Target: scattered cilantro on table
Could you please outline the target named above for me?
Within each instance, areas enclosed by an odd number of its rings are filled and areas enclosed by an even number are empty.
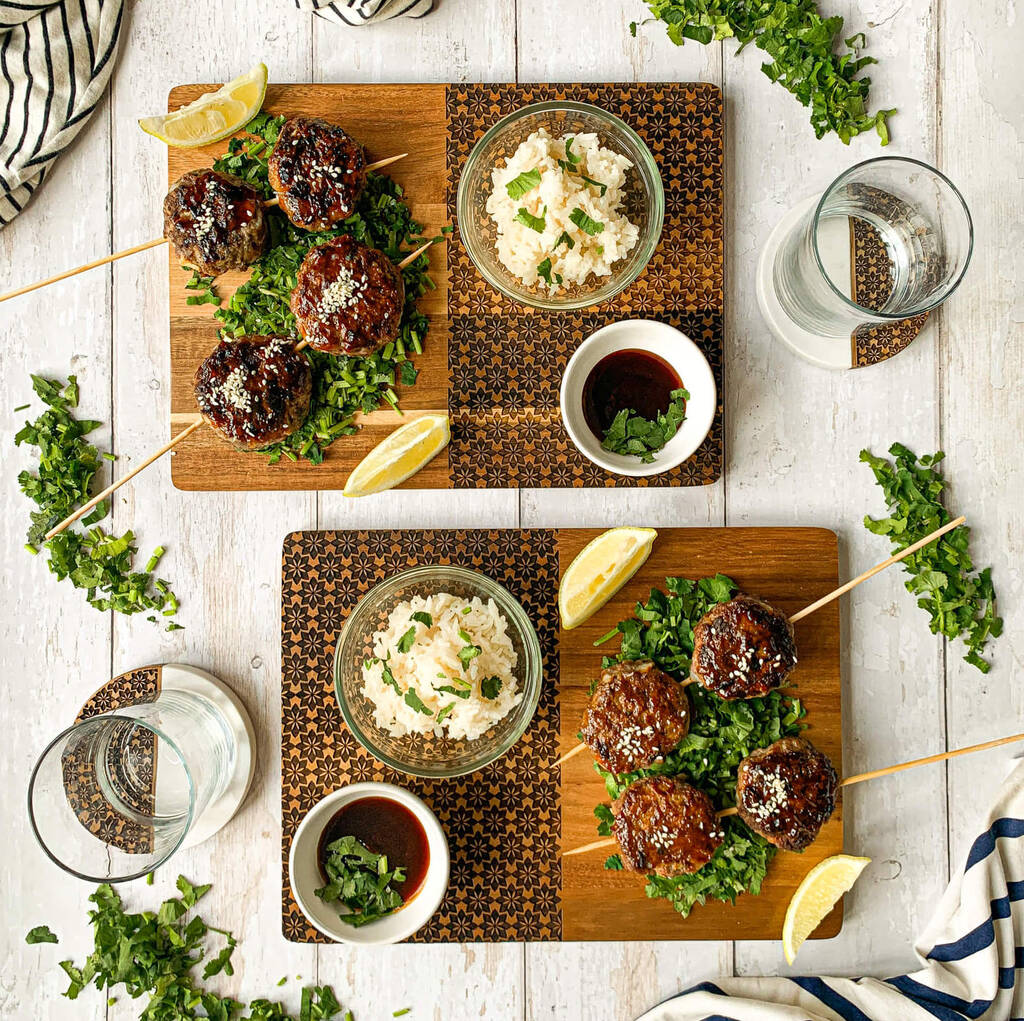
[[[24,470],[18,474],[19,489],[38,506],[32,513],[26,548],[35,555],[44,549],[48,555],[48,569],[60,580],[69,579],[76,588],[85,590],[88,603],[101,611],[113,610],[128,615],[155,610],[165,617],[175,616],[179,602],[167,582],[153,574],[165,549],[157,546],[143,570],[134,569],[135,537],[130,530],[119,536],[105,532],[98,524],[109,514],[109,502],[103,501],[81,519],[81,530],[75,522],[47,541],[45,535],[89,499],[91,486],[102,459],[113,460],[113,455],[102,453],[84,437],[101,425],[99,421],[76,418],[72,411],[78,407],[79,391],[76,376],[70,375],[66,383],[33,374],[32,388],[47,408],[33,421],[27,422],[15,436],[15,445],[26,444],[38,448],[39,460],[36,471]],[[166,630],[179,630],[181,625],[169,622]]]
[[[45,943],[53,944],[57,944],[59,941],[56,935],[45,925],[40,925],[32,928],[27,934],[25,938],[25,942],[30,945]]]
[[[799,733],[805,711],[799,700],[776,691],[758,699],[725,701],[695,685],[688,687],[693,709],[690,731],[679,747],[661,762],[629,774],[616,775],[594,766],[603,778],[610,800],[615,800],[634,780],[655,775],[680,776],[708,794],[718,810],[734,806],[737,769],[741,759],[757,748]],[[620,622],[601,642],[620,635],[621,643],[619,657],[604,657],[604,667],[620,660],[649,659],[678,678],[688,677],[693,649],[693,627],[712,606],[730,599],[738,589],[732,580],[721,574],[696,580],[667,578],[665,590],[652,589],[647,603],[637,603],[633,617]],[[696,904],[704,904],[708,899],[732,902],[742,893],[759,894],[769,864],[777,849],[752,831],[736,816],[721,820],[726,838],[710,862],[696,873],[670,878],[648,875],[646,890],[648,897],[667,899],[684,918]],[[604,803],[595,809],[599,835],[610,835],[613,818],[610,807]],[[621,859],[615,854],[604,863],[608,870],[622,869]]]
[[[403,189],[389,176],[370,172],[354,213],[333,229],[312,233],[293,226],[279,209],[266,209],[272,239],[269,251],[253,265],[250,278],[214,313],[225,339],[255,334],[299,337],[289,302],[301,262],[312,246],[346,233],[384,252],[396,263],[426,240],[403,198]],[[427,273],[428,261],[426,252],[402,271],[405,288],[405,302],[398,339],[369,357],[335,356],[309,349],[305,352],[313,367],[314,387],[310,413],[299,431],[265,449],[272,464],[283,458],[321,463],[327,447],[339,438],[359,431],[353,420],[357,412],[369,413],[386,404],[398,411],[397,385],[412,386],[418,375],[410,357],[421,352],[428,328],[428,318],[417,307],[417,301],[433,284]],[[246,126],[247,136],[230,140],[227,153],[213,164],[215,169],[240,176],[269,199],[274,194],[268,182],[267,161],[284,119],[261,113]],[[220,302],[209,286],[201,278],[189,284],[198,291],[197,301]]]
[[[818,139],[833,131],[847,145],[853,136],[874,128],[883,146],[889,143],[887,119],[895,109],[867,113],[867,102],[871,79],[859,73],[876,60],[859,54],[866,41],[863,33],[845,39],[846,52],[838,52],[837,42],[841,37],[844,22],[841,16],[823,18],[815,0],[644,0],[654,19],[664,23],[670,40],[680,46],[688,39],[704,44],[734,37],[740,44],[738,52],[752,42],[770,57],[761,67],[770,80],[785,87],[804,107],[809,107],[812,127]],[[634,21],[630,30],[635,36],[638,24]]]
[[[211,886],[194,886],[181,875],[176,885],[181,896],[166,899],[156,911],[126,912],[121,898],[109,884],[100,885],[89,899],[95,906],[88,914],[94,930],[94,949],[82,966],[67,960],[59,963],[70,981],[64,996],[74,1001],[90,985],[101,991],[121,986],[132,999],[149,996],[139,1015],[140,1021],[189,1021],[199,1018],[227,1021],[240,1018],[245,1006],[236,1000],[207,991],[193,971],[203,961],[203,981],[219,973],[232,975],[231,956],[237,943],[230,932],[210,926],[193,910]],[[257,998],[248,1005],[247,1021],[329,1021],[343,1011],[330,986],[305,987],[301,992],[300,1010],[297,1020],[279,1003]],[[211,933],[223,938],[225,944],[211,957],[206,942]],[[108,995],[108,1005],[116,1001]]]
[[[990,639],[1002,634],[1003,620],[996,615],[996,597],[989,567],[976,571],[969,550],[970,529],[963,524],[902,561],[903,570],[910,575],[904,586],[918,597],[918,606],[929,613],[931,631],[951,639],[961,638],[968,649],[965,660],[985,674],[991,666],[981,655]],[[892,461],[862,449],[859,459],[870,466],[883,493],[890,514],[877,520],[865,515],[864,526],[873,533],[890,537],[895,554],[949,522],[953,518],[941,503],[947,484],[938,466],[946,456],[941,451],[919,458],[903,444],[895,443],[888,449]]]
[[[606,431],[602,441],[602,448],[613,453],[638,456],[642,463],[652,463],[655,459],[654,454],[665,446],[674,436],[685,419],[685,407],[690,394],[684,388],[671,391],[669,406],[664,413],[659,412],[656,421],[645,418],[630,409],[620,410]]]
[[[402,884],[406,878],[403,866],[390,868],[387,856],[373,853],[353,836],[344,836],[328,844],[325,869],[329,883],[315,891],[316,896],[326,903],[342,902],[352,913],[339,913],[340,920],[355,927],[360,927],[390,914],[402,906],[402,897],[390,884]]]

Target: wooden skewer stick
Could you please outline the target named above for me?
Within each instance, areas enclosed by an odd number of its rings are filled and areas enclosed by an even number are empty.
[[[789,619],[790,623],[795,623],[843,595],[861,583],[890,566],[901,561],[942,536],[965,523],[966,517],[961,515],[903,550],[871,568],[793,615]],[[557,768],[582,751],[587,746],[580,744],[566,753],[554,763],[552,768]],[[696,682],[692,677],[683,682],[684,687]]]
[[[912,760],[876,770],[854,775],[841,781],[839,787],[845,787],[921,766],[948,760],[965,755],[983,751],[1024,740],[1024,733],[1018,733],[1010,736]],[[563,853],[563,856],[571,856],[614,845],[618,842],[613,838],[604,838]],[[733,807],[717,812],[719,818],[731,816],[738,814],[738,809]]]
[[[74,522],[89,513],[95,506],[176,446],[205,423],[205,419],[199,418],[176,435],[167,443],[124,477],[111,483],[108,487],[85,503],[47,533],[43,541],[48,541]],[[436,242],[428,241],[398,263],[397,267],[400,271],[409,265]],[[307,341],[303,340],[295,346],[295,351],[300,350],[307,346]]]
[[[123,258],[167,243],[167,238],[161,237],[117,252],[75,268],[0,295],[0,302],[2,302],[92,269],[117,261]],[[402,153],[376,162],[365,167],[366,171],[377,170],[392,164],[408,156],[408,153]],[[278,196],[264,202],[264,207],[275,207],[279,205]]]

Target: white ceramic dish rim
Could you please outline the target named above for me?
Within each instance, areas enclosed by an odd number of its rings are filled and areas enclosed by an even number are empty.
[[[337,942],[359,945],[381,945],[395,943],[410,937],[428,922],[442,902],[448,887],[450,860],[447,838],[434,813],[419,797],[404,788],[379,782],[365,782],[344,787],[321,799],[304,817],[293,838],[289,855],[289,882],[297,904],[306,918],[318,931]],[[423,826],[428,840],[429,864],[422,886],[410,902],[394,913],[360,928],[345,925],[338,917],[338,905],[322,903],[313,892],[323,884],[317,861],[317,847],[324,827],[343,805],[367,797],[382,797],[395,801],[412,811]]]
[[[703,353],[688,336],[668,324],[653,320],[633,319],[612,323],[599,329],[580,344],[568,362],[561,382],[560,399],[562,421],[574,445],[589,460],[613,474],[630,477],[649,477],[675,468],[695,452],[707,436],[713,423],[717,404],[717,390],[712,370]],[[654,463],[644,464],[635,457],[616,454],[604,450],[585,422],[582,404],[583,387],[590,372],[600,360],[615,351],[629,349],[645,350],[660,357],[673,366],[690,395],[686,411],[686,419],[674,437],[655,456]]]

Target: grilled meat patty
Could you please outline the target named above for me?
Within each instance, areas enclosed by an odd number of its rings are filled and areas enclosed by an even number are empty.
[[[626,661],[603,670],[583,718],[582,740],[594,753],[602,767],[616,774],[628,773],[651,765],[675,749],[688,733],[690,724],[690,705],[688,696],[680,683],[649,661]]]
[[[737,779],[737,808],[742,819],[750,828],[778,847],[788,850],[802,850],[815,840],[820,829],[834,812],[838,787],[838,777],[830,759],[804,738],[791,737],[778,740],[766,748],[757,749],[740,762]]]
[[[301,427],[308,413],[312,395],[312,370],[307,358],[295,351],[294,341],[288,338],[269,336],[248,336],[220,343],[197,370],[194,383],[196,400],[204,419],[238,449],[249,450],[261,449],[281,440]]]
[[[269,159],[269,181],[279,198],[280,207],[296,226],[312,231],[324,230],[345,219],[353,213],[365,182],[365,159],[362,147],[341,128],[323,119],[296,117],[285,121]]]
[[[370,355],[398,337],[405,299],[404,284],[401,273],[385,254],[347,235],[343,235],[311,248],[301,264],[291,299],[291,307],[303,336],[313,348],[336,355]]]
[[[269,234],[262,198],[256,190],[234,175],[204,169],[185,173],[170,189],[164,200],[164,234],[181,260],[196,268],[202,275],[215,276],[230,270],[245,269],[263,255],[268,246]]]
[[[692,677],[705,688],[725,699],[752,698],[762,696],[784,684],[797,663],[796,646],[792,627],[785,615],[761,600],[745,595],[738,595],[731,600],[713,607],[694,627],[694,650],[691,666]]]
[[[629,870],[669,877],[697,871],[709,862],[724,839],[724,833],[710,798],[702,791],[676,778],[664,776],[653,776],[630,784],[612,808],[615,813],[613,833],[619,844],[623,863]]]

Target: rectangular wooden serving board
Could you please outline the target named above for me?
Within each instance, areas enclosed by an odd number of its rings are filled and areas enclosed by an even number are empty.
[[[574,746],[590,683],[600,669],[601,654],[619,651],[614,640],[598,650],[593,644],[670,576],[696,578],[725,572],[742,588],[793,614],[838,585],[838,551],[835,533],[817,528],[682,528],[660,530],[651,556],[635,577],[587,623],[567,633],[558,629],[557,592],[560,574],[598,530],[482,530],[297,532],[286,537],[283,550],[282,627],[282,894],[284,935],[295,942],[321,942],[293,901],[287,879],[287,859],[293,834],[304,815],[321,797],[351,782],[374,779],[397,783],[418,793],[432,806],[448,836],[452,857],[450,889],[436,916],[413,940],[425,942],[722,939],[780,939],[786,907],[796,887],[813,865],[843,849],[841,807],[804,854],[778,853],[759,896],[742,895],[735,905],[708,903],[683,920],[666,901],[646,898],[642,877],[603,869],[607,851],[561,859],[561,852],[597,839],[594,807],[608,798],[589,754],[577,755],[559,771],[549,769],[560,753]],[[419,780],[385,768],[359,747],[344,725],[333,691],[332,665],[336,639],[351,607],[376,583],[410,566],[448,562],[479,570],[505,585],[523,604],[535,626],[544,654],[544,687],[535,717],[520,742],[504,757],[476,774],[448,781]],[[808,737],[838,765],[842,764],[838,603],[832,603],[795,625],[800,660],[792,681],[807,709]],[[840,904],[815,934],[818,939],[837,935],[843,918]]]
[[[722,473],[722,343],[724,316],[724,147],[721,91],[706,83],[616,84],[459,84],[271,84],[263,109],[273,114],[319,116],[340,124],[364,145],[370,161],[402,152],[411,154],[386,170],[402,186],[413,213],[430,237],[447,223],[457,227],[447,242],[430,252],[430,274],[437,287],[419,301],[430,322],[416,386],[399,390],[404,419],[388,409],[361,418],[361,432],[333,443],[322,465],[286,461],[269,466],[264,455],[235,451],[208,428],[198,430],[177,447],[172,460],[172,483],[183,490],[341,490],[352,468],[397,425],[418,413],[448,412],[454,435],[450,447],[404,485],[410,488],[601,487],[616,485],[690,486],[713,483]],[[556,99],[586,101],[619,115],[645,139],[661,169],[666,201],[664,229],[658,249],[641,277],[614,300],[593,309],[544,314],[519,306],[490,289],[471,263],[458,237],[455,204],[459,173],[474,143],[501,117],[532,102]],[[558,390],[564,365],[581,340],[608,322],[634,317],[660,319],[679,327],[701,347],[713,367],[720,399],[711,432],[697,452],[680,467],[649,479],[637,480],[609,475],[582,457],[568,439],[560,420]],[[211,305],[187,306],[185,284],[189,277],[170,251],[171,435],[198,418],[192,387],[195,369],[216,345],[218,324]],[[169,149],[169,183],[190,170],[208,166],[227,149],[226,140],[200,149]],[[169,95],[168,110],[175,110],[216,85],[176,86]],[[226,300],[247,275],[232,272],[217,279],[217,291]]]

